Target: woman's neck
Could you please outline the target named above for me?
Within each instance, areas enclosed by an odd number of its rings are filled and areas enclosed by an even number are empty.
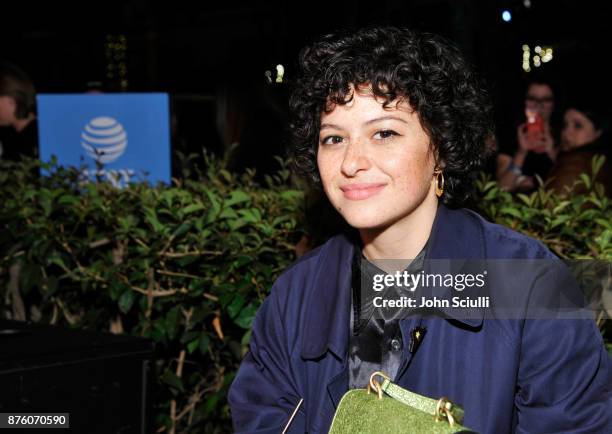
[[[383,229],[370,229],[360,230],[360,235],[363,245],[363,253],[367,259],[413,259],[421,252],[428,240],[436,214],[438,201],[435,197],[429,199],[409,215],[389,226]]]
[[[34,114],[30,113],[25,119],[16,119],[13,123],[13,128],[19,133],[23,131],[35,118]]]

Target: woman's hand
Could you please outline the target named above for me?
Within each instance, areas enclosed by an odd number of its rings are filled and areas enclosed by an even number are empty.
[[[517,128],[517,138],[519,145],[519,149],[524,152],[533,152],[538,154],[547,153],[550,159],[554,161],[556,157],[556,152],[554,144],[554,140],[551,133],[549,124],[545,122],[543,131],[529,131],[526,124],[524,123]]]

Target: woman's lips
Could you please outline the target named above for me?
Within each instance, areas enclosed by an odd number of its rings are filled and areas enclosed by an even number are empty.
[[[345,185],[340,187],[344,195],[344,197],[350,200],[363,200],[368,198],[376,194],[382,190],[387,184],[381,183],[363,183],[361,184],[355,184]]]

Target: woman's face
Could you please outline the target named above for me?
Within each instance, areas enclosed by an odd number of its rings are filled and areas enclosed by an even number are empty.
[[[422,127],[417,114],[407,102],[391,103],[387,109],[368,90],[354,91],[353,99],[345,105],[336,105],[331,112],[322,114],[317,161],[323,187],[330,201],[350,225],[358,229],[383,229],[412,215],[418,215],[419,208],[438,204],[434,191],[433,175],[435,164],[428,135]]]
[[[15,120],[16,103],[14,98],[9,96],[0,95],[0,126],[8,126],[12,125]]]
[[[532,83],[529,87],[525,98],[526,102],[526,108],[538,112],[546,122],[549,122],[554,108],[554,95],[552,89],[549,85],[545,84]]]
[[[596,129],[593,123],[589,118],[579,111],[574,109],[568,109],[564,115],[564,125],[561,136],[562,150],[566,151],[581,147],[594,141],[600,136],[601,131]]]

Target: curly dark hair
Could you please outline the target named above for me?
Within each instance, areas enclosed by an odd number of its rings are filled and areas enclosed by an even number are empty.
[[[444,170],[445,190],[442,200],[449,205],[460,205],[469,195],[473,180],[485,157],[485,141],[492,138],[491,106],[488,97],[470,67],[457,48],[440,36],[391,27],[376,27],[340,35],[328,35],[301,52],[299,62],[300,70],[289,102],[292,116],[289,129],[293,145],[292,158],[295,170],[320,184],[316,160],[318,145],[321,112],[330,112],[336,104],[345,104],[352,99],[352,86],[369,85],[377,98],[382,98],[386,106],[405,98],[416,112],[433,145],[437,164]]]

